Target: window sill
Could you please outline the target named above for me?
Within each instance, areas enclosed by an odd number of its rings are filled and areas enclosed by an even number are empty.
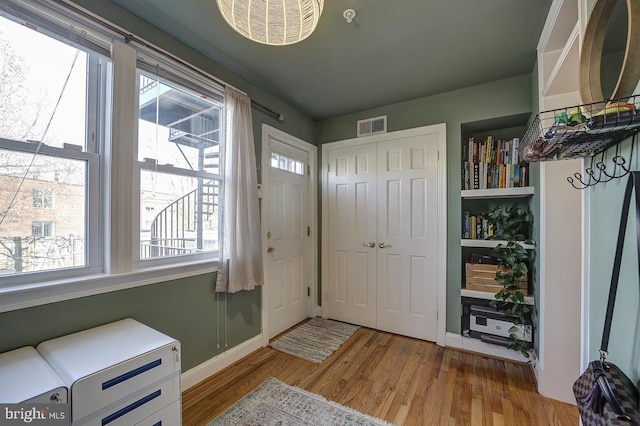
[[[11,285],[0,288],[0,312],[6,312],[51,303],[126,289],[215,272],[218,268],[218,262],[206,261],[208,262],[194,262],[178,264],[164,265],[160,267],[147,268],[120,274],[110,274],[102,273],[77,277],[47,281],[36,284]]]

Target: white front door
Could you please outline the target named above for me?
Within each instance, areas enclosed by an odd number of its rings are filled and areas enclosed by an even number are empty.
[[[265,256],[265,272],[268,307],[268,334],[270,339],[308,317],[307,291],[310,286],[309,277],[307,187],[307,153],[290,145],[280,142],[269,134],[268,145],[269,152],[268,189],[268,210],[266,228],[266,236],[267,252]]]
[[[437,232],[438,203],[437,198],[437,133],[386,141],[378,144],[378,170],[377,188],[378,192],[377,265],[377,313],[378,329],[435,342],[437,331]]]
[[[326,291],[327,313],[330,318],[431,341],[438,340],[438,287],[443,275],[442,256],[438,249],[446,229],[438,229],[440,204],[444,198],[439,192],[438,173],[438,147],[445,137],[442,130],[414,135],[403,132],[396,132],[378,137],[371,143],[356,142],[328,149],[327,156],[328,168],[325,189],[325,201],[326,265],[323,287]]]

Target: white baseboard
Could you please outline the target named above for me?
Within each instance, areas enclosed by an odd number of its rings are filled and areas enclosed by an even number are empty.
[[[446,346],[491,356],[520,362],[528,362],[531,361],[520,354],[520,353],[506,348],[502,346],[482,342],[480,339],[462,336],[458,334],[448,332],[446,335]]]
[[[451,347],[461,349],[463,348],[462,336],[460,334],[450,333],[452,332],[447,332],[445,338],[445,346],[447,347]]]
[[[540,376],[540,361],[538,357],[536,352],[532,350],[531,352],[530,350],[531,358],[531,364],[534,375],[534,377],[536,381],[536,386],[539,386]]]
[[[310,309],[309,316],[310,318],[317,317],[322,317],[323,314],[322,307],[318,306],[313,307],[315,308]]]
[[[215,374],[253,352],[263,347],[262,344],[262,333],[216,356],[181,374],[181,387],[183,392],[205,379]]]

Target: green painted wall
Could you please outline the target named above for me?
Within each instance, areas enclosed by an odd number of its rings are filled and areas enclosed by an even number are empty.
[[[388,132],[445,122],[447,126],[447,206],[448,212],[447,247],[447,331],[460,333],[461,309],[460,304],[461,262],[462,256],[460,247],[461,229],[460,169],[461,155],[461,127],[463,123],[478,122],[495,118],[531,113],[532,109],[532,97],[531,74],[520,76],[391,105],[326,120],[318,123],[317,138],[319,144],[352,138],[356,137],[356,121],[362,119],[387,115]]]
[[[215,273],[65,301],[0,314],[0,352],[28,345],[35,346],[45,340],[130,317],[179,340],[182,346],[182,369],[185,371],[240,343],[260,334],[261,304],[260,290],[227,295],[225,308],[225,296],[214,293]]]
[[[590,225],[589,230],[590,245],[589,332],[589,361],[597,358],[601,340],[620,217],[622,200],[627,177],[606,183],[598,184],[589,190]],[[635,208],[632,207],[627,227],[619,284],[609,345],[609,360],[618,365],[640,387],[640,296],[638,270],[638,257],[636,246]],[[635,146],[634,159],[630,165],[632,170],[640,170],[640,160],[638,156],[638,146]],[[621,152],[628,161],[631,144],[631,139],[625,141]],[[610,173],[612,169],[611,157],[613,153],[611,148],[608,153],[607,169]]]
[[[183,354],[181,370],[185,371],[238,344],[259,334],[261,327],[261,289],[228,295],[225,309],[224,298],[214,294],[215,273],[71,300],[4,313],[0,313],[0,353],[27,345],[35,345],[46,340],[127,317],[131,317],[157,329],[181,341]],[[235,75],[231,72],[149,25],[107,0],[81,0],[76,3],[140,37],[172,53],[247,93],[251,98],[286,116],[284,122],[280,122],[253,108],[253,120],[257,157],[259,162],[261,147],[261,126],[263,122],[311,143],[314,142],[314,122],[306,116]],[[227,332],[227,348],[225,348],[225,328]]]
[[[590,215],[589,238],[589,287],[588,328],[589,350],[588,361],[598,358],[601,340],[616,243],[620,218],[622,199],[627,177],[602,184],[598,184],[588,190],[588,202]],[[619,284],[609,345],[609,354],[608,359],[617,365],[640,387],[640,295],[638,271],[639,258],[636,252],[636,237],[635,210],[633,200],[625,239]],[[604,94],[610,93],[613,81],[618,78],[620,62],[616,54],[603,57],[602,71],[603,89]],[[631,138],[621,144],[621,153],[627,160],[627,164],[631,170],[640,170],[640,158],[638,158],[638,144],[634,149],[634,157],[630,164]],[[613,167],[611,159],[614,155],[614,147],[607,151],[607,169],[610,173]],[[595,0],[588,0],[587,10],[591,10]],[[640,82],[633,93],[640,94]]]

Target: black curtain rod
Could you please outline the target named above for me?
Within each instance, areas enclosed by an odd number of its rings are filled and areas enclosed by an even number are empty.
[[[154,52],[181,64],[196,73],[207,78],[212,79],[221,86],[226,87],[226,83],[204,72],[178,57],[172,54],[147,43],[143,40],[136,37],[132,34],[126,32],[107,21],[90,13],[79,7],[64,0],[53,0],[54,2],[71,9],[76,13],[91,21],[107,28],[111,31],[124,37],[125,43],[135,42]],[[256,101],[251,100],[252,107],[261,110],[269,115],[279,121],[284,121],[284,115],[275,111]]]

